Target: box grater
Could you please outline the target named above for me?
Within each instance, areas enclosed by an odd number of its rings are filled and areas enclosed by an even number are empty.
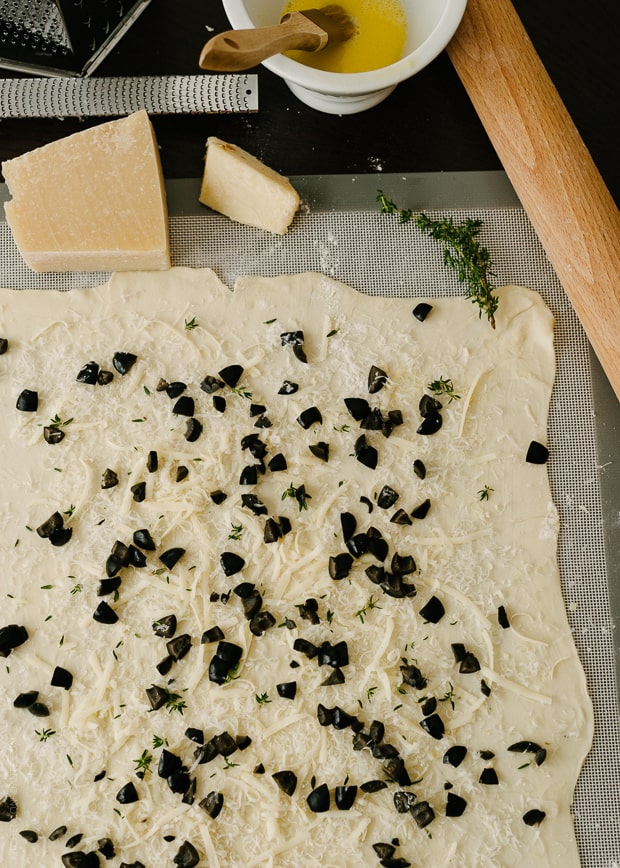
[[[150,2],[150,0],[0,0],[0,67],[22,72],[31,72],[46,75],[88,75],[97,67]]]

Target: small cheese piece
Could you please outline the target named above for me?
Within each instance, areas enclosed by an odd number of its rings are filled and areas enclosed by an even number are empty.
[[[6,219],[11,228],[15,242],[26,264],[34,271],[97,271],[160,270],[170,268],[167,210],[163,177],[155,135],[146,111],[140,111],[120,119],[105,123],[58,140],[3,163],[2,170],[13,199],[5,204]]]
[[[214,137],[208,137],[204,172],[199,198],[200,202],[238,222],[264,229],[279,234],[285,234],[293,219],[300,203],[299,195],[288,180],[239,147]]]

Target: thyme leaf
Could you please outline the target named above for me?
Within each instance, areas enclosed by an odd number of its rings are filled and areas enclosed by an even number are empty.
[[[492,328],[495,328],[495,315],[498,305],[498,297],[494,294],[493,277],[489,250],[480,245],[478,237],[483,221],[469,218],[458,224],[448,219],[435,220],[422,213],[415,213],[409,209],[401,209],[381,191],[378,191],[377,200],[380,204],[382,213],[398,215],[401,223],[412,222],[420,229],[442,245],[444,264],[456,272],[459,282],[467,284],[466,296],[480,308],[479,317],[485,314]]]

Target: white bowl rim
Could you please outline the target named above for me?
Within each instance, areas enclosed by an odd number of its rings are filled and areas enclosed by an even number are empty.
[[[261,64],[276,74],[303,87],[328,94],[362,94],[378,90],[403,81],[424,68],[442,52],[458,28],[466,8],[467,0],[447,0],[446,6],[436,27],[420,45],[407,55],[394,63],[382,68],[359,73],[333,73],[307,66],[278,53]],[[224,9],[232,27],[236,30],[255,27],[247,12],[242,0],[222,0]]]

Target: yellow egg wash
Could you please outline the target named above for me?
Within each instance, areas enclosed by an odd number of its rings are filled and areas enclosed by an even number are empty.
[[[345,42],[329,44],[322,50],[316,52],[300,51],[288,51],[286,55],[306,65],[329,72],[348,73],[363,72],[390,65],[401,58],[405,43],[407,27],[406,14],[400,0],[344,0],[338,4],[355,23],[356,27],[355,34]],[[311,7],[307,0],[289,0],[282,11],[282,15],[296,11],[302,11]]]

